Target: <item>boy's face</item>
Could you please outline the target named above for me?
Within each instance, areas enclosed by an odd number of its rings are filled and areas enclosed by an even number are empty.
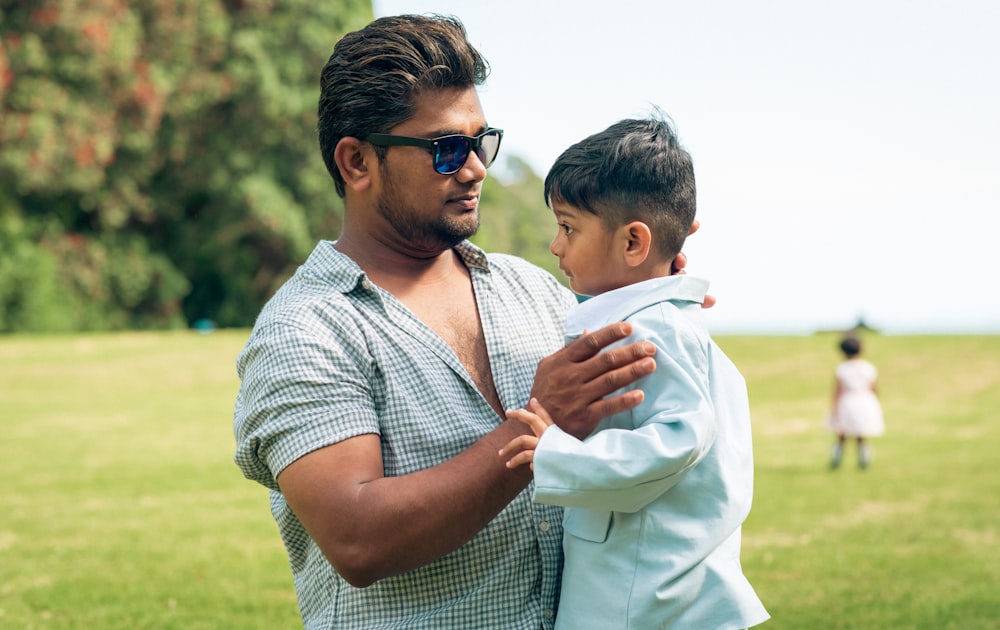
[[[569,279],[570,288],[578,294],[592,296],[630,284],[627,276],[628,268],[624,261],[614,232],[607,227],[599,217],[591,213],[552,199],[551,203],[559,229],[550,246],[550,252],[559,258],[559,266]]]

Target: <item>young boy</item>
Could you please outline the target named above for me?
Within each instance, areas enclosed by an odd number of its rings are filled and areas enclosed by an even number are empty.
[[[516,438],[500,451],[510,468],[530,463],[535,473],[534,501],[564,506],[564,568],[556,628],[746,628],[770,618],[740,569],[741,526],[750,511],[753,477],[750,421],[745,383],[740,373],[711,339],[700,317],[708,282],[689,276],[670,276],[670,264],[690,231],[696,208],[695,181],[691,156],[681,147],[669,123],[657,116],[642,120],[624,120],[570,147],[556,161],[544,183],[545,196],[557,219],[558,232],[550,247],[576,293],[593,297],[568,311],[566,324],[569,339],[613,321],[628,320],[634,331],[629,341],[647,340],[657,346],[655,372],[630,387],[645,392],[644,402],[632,410],[605,419],[590,436],[569,434],[533,398],[526,409],[508,411],[507,416],[529,425],[534,433]]]

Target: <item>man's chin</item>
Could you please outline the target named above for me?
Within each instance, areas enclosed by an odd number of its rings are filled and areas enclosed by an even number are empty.
[[[444,250],[452,248],[475,235],[476,230],[468,231],[459,231],[451,230],[446,233],[439,233],[434,240],[437,242],[437,246],[429,249],[437,249]]]
[[[469,221],[457,221],[449,226],[448,235],[454,241],[453,246],[473,236],[477,233],[480,226],[478,214]]]

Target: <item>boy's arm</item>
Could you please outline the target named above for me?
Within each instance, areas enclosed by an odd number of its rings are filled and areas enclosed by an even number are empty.
[[[636,512],[671,489],[704,457],[711,445],[710,436],[714,437],[714,425],[706,425],[711,431],[702,431],[700,435],[684,422],[660,423],[654,422],[635,430],[607,429],[582,442],[555,427],[546,432],[534,451],[535,501],[562,506],[624,512]]]
[[[631,428],[605,428],[582,441],[555,426],[548,429],[540,439],[533,456],[536,501],[563,506],[629,512],[637,511],[678,483],[708,452],[715,440],[716,424],[715,411],[710,398],[705,350],[695,337],[684,339],[684,335],[671,335],[656,339],[657,351],[656,372],[637,385],[646,391],[646,400],[631,411]]]

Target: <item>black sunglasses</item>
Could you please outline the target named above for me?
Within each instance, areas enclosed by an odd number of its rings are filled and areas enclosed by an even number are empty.
[[[474,137],[457,134],[443,136],[431,139],[378,133],[369,134],[364,140],[375,146],[412,146],[426,148],[433,157],[433,167],[436,172],[448,175],[456,173],[463,167],[472,151],[476,151],[478,157],[485,167],[489,167],[494,161],[498,153],[503,134],[503,129],[490,128]]]

